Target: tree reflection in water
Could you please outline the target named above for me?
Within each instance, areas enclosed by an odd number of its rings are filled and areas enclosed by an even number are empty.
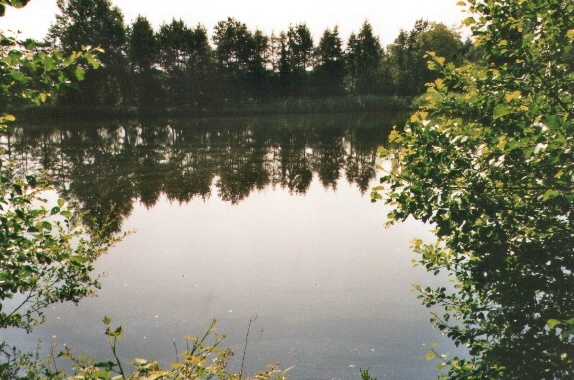
[[[28,170],[34,167],[44,171],[54,179],[60,196],[77,203],[84,213],[87,223],[100,227],[105,225],[108,232],[121,231],[122,220],[132,212],[134,201],[138,201],[148,207],[153,207],[163,193],[170,201],[187,202],[195,198],[207,199],[215,191],[222,200],[237,204],[255,190],[279,187],[288,189],[292,194],[305,194],[316,174],[325,189],[336,189],[343,175],[350,184],[355,184],[364,194],[375,175],[374,167],[377,147],[385,143],[390,128],[398,117],[375,115],[359,117],[354,115],[324,117],[245,119],[221,119],[142,123],[136,122],[65,126],[57,127],[30,125],[14,128],[12,134],[4,139],[5,154],[21,168]]]

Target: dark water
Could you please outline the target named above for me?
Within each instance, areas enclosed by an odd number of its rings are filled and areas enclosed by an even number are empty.
[[[52,344],[103,359],[111,358],[101,320],[105,314],[124,327],[126,337],[119,342],[119,351],[126,362],[137,357],[155,358],[165,364],[175,360],[174,342],[183,351],[185,334],[200,335],[213,317],[218,319],[217,330],[228,335],[224,343],[237,353],[230,366],[239,370],[249,319],[255,316],[244,363],[248,374],[278,361],[282,368],[293,367],[287,374],[291,379],[359,379],[359,368],[367,368],[380,379],[436,379],[436,362],[427,362],[425,346],[438,340],[441,353],[454,350],[428,322],[430,312],[418,303],[410,285],[446,282],[412,266],[409,242],[413,237],[430,238],[429,227],[411,220],[385,230],[386,207],[381,203],[370,204],[369,189],[379,180],[374,170],[377,146],[384,145],[391,125],[400,121],[400,115],[332,115],[328,116],[188,120],[72,125],[24,125],[3,142],[8,154],[23,167],[44,169],[55,178],[59,195],[78,203],[91,224],[104,224],[111,212],[115,220],[109,231],[136,230],[97,262],[97,273],[105,273],[98,297],[83,300],[79,306],[57,305],[48,312],[48,322],[27,335],[16,331],[1,332],[8,342],[31,349],[40,338],[46,347]]]

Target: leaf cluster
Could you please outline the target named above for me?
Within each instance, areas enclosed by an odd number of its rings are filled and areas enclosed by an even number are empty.
[[[186,347],[185,351],[178,355],[169,368],[164,368],[156,361],[137,358],[131,364],[134,369],[130,372],[125,371],[117,353],[117,340],[122,338],[123,331],[121,325],[115,328],[111,327],[111,320],[106,316],[103,321],[106,327],[105,333],[108,337],[111,349],[114,356],[114,361],[98,361],[89,358],[84,355],[77,355],[69,348],[55,355],[52,351],[44,361],[35,354],[24,354],[15,350],[9,351],[5,346],[0,346],[7,360],[4,363],[0,362],[0,376],[11,374],[15,376],[27,376],[21,378],[40,380],[62,380],[66,379],[91,380],[185,380],[193,379],[202,380],[214,379],[227,380],[285,380],[285,371],[278,370],[278,365],[270,365],[266,370],[262,370],[252,377],[244,377],[242,373],[234,373],[227,368],[229,360],[234,353],[229,349],[222,350],[218,347],[225,337],[218,335],[215,329],[216,320],[213,320],[210,326],[202,336],[197,337],[185,335]],[[56,365],[59,360],[71,361],[72,365],[72,373],[57,369]]]
[[[392,137],[398,148],[381,153],[391,169],[381,180],[386,202],[394,206],[389,216],[392,221],[401,221],[410,216],[435,225],[436,244],[415,243],[414,250],[421,255],[420,261],[430,272],[447,272],[456,284],[454,290],[418,288],[423,303],[429,307],[439,306],[444,310],[433,315],[432,322],[458,344],[468,347],[470,359],[454,358],[446,360],[447,371],[444,378],[518,378],[526,374],[532,378],[567,378],[573,375],[574,335],[568,324],[574,315],[574,266],[572,251],[574,212],[573,120],[574,82],[572,51],[574,44],[574,4],[562,1],[468,1],[470,15],[464,22],[472,28],[477,44],[484,50],[485,66],[458,66],[433,53],[428,53],[429,68],[440,72],[440,78],[429,85],[426,105],[411,117],[403,132],[395,131]],[[373,198],[384,198],[376,189]]]
[[[38,105],[45,102],[67,88],[74,88],[85,76],[85,67],[88,65],[94,68],[98,67],[100,63],[92,54],[93,50],[82,46],[82,50],[66,56],[57,50],[51,50],[46,46],[35,41],[31,40],[20,41],[16,36],[0,35],[0,88],[0,112],[6,112],[6,105],[17,101],[31,102]]]
[[[23,180],[13,177],[10,168],[3,168],[0,180],[0,279],[0,328],[19,327],[29,330],[43,321],[43,310],[50,304],[66,301],[78,302],[82,298],[91,294],[99,285],[97,279],[90,276],[94,260],[120,239],[116,237],[110,238],[99,235],[97,231],[89,231],[80,224],[72,206],[66,203],[64,199],[59,199],[53,207],[47,207],[48,203],[42,196],[49,188],[46,180],[28,176]]]
[[[98,287],[97,278],[90,277],[93,261],[119,239],[103,236],[97,231],[84,228],[74,214],[74,208],[63,199],[59,199],[56,205],[50,206],[44,196],[50,189],[48,180],[33,173],[16,174],[11,165],[3,157],[0,161],[0,328],[17,327],[29,330],[43,321],[43,310],[50,304],[66,301],[78,302],[82,297],[89,295]],[[20,98],[37,104],[42,103],[65,87],[84,78],[83,63],[96,67],[100,64],[86,48],[65,57],[58,50],[51,51],[31,40],[19,41],[16,37],[0,36],[0,98]],[[14,116],[6,114],[3,106],[0,110],[0,133],[5,133],[7,123],[15,120]],[[26,2],[5,1],[1,3],[13,6],[24,6]]]

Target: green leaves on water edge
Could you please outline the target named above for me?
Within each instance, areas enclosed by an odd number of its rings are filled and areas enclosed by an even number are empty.
[[[413,247],[422,265],[433,273],[447,273],[454,284],[452,289],[417,288],[422,303],[437,310],[430,321],[458,345],[468,347],[470,359],[451,358],[445,360],[443,378],[454,379],[487,378],[519,378],[526,373],[533,378],[569,378],[574,376],[574,332],[571,323],[574,313],[571,288],[573,279],[572,245],[574,210],[574,162],[573,158],[574,134],[573,54],[574,3],[557,1],[491,0],[487,1],[467,0],[471,15],[464,23],[471,26],[476,42],[484,51],[485,63],[482,67],[467,65],[455,67],[431,54],[429,66],[441,71],[441,78],[429,86],[428,104],[411,117],[402,132],[395,131],[393,138],[399,145],[380,154],[388,173],[380,180],[385,188],[373,189],[372,199],[382,199],[393,207],[388,217],[393,222],[412,217],[433,224],[438,241],[432,245],[418,242]]]
[[[92,294],[99,285],[97,279],[90,276],[94,260],[109,249],[115,243],[120,240],[120,236],[104,237],[96,231],[87,230],[74,215],[75,210],[62,199],[58,199],[53,207],[46,207],[47,201],[39,195],[51,189],[46,179],[28,175],[25,180],[15,181],[16,175],[10,172],[10,166],[4,166],[1,170],[0,195],[0,207],[3,211],[0,215],[0,241],[3,251],[3,258],[0,262],[0,328],[13,327],[23,328],[29,331],[44,320],[43,313],[44,309],[53,303],[67,301],[77,302],[85,296]],[[20,302],[4,303],[9,299],[20,299]],[[28,297],[18,297],[26,293]]]
[[[111,320],[106,316],[103,321],[106,327],[106,334],[110,339],[110,345],[115,361],[102,361],[96,362],[82,355],[76,356],[70,348],[59,354],[58,358],[71,361],[76,372],[73,378],[85,380],[98,379],[121,379],[144,380],[157,379],[174,380],[197,379],[210,379],[214,378],[232,380],[248,379],[241,373],[234,373],[227,369],[229,359],[233,354],[230,349],[223,350],[218,348],[224,337],[217,334],[214,327],[217,321],[213,320],[210,326],[202,336],[198,338],[186,336],[186,349],[176,357],[170,368],[162,368],[158,361],[136,358],[131,364],[133,371],[125,371],[124,366],[119,358],[116,345],[117,338],[121,338],[122,332],[121,326],[111,328]],[[285,371],[279,370],[277,365],[272,365],[249,379],[272,380],[286,380]],[[50,366],[54,359],[50,360],[39,365]],[[60,378],[65,378],[68,374],[60,370]],[[26,368],[21,369],[26,373]]]

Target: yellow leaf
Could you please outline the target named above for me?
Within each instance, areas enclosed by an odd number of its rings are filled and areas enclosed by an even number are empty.
[[[436,88],[439,90],[443,88],[444,88],[444,83],[442,79],[440,78],[438,78],[435,82]]]
[[[475,23],[476,22],[474,18],[473,17],[469,17],[467,18],[463,21],[464,25],[468,26]]]
[[[456,5],[459,6],[466,6],[466,3],[462,1],[458,1]]]
[[[521,95],[521,92],[519,91],[515,91],[511,93],[507,93],[505,96],[506,101],[509,102],[514,99],[518,99]]]
[[[428,352],[426,355],[426,359],[429,360],[435,359],[438,356],[432,352]]]
[[[424,120],[425,120],[428,115],[428,112],[420,112],[421,119]]]
[[[419,118],[417,113],[416,113],[412,115],[410,119],[410,122],[414,123],[415,122],[419,121]]]
[[[193,355],[189,360],[192,364],[205,364],[205,360],[197,356]]]
[[[401,135],[395,130],[393,130],[389,135],[389,142],[393,142],[399,140],[400,142],[401,138]]]

